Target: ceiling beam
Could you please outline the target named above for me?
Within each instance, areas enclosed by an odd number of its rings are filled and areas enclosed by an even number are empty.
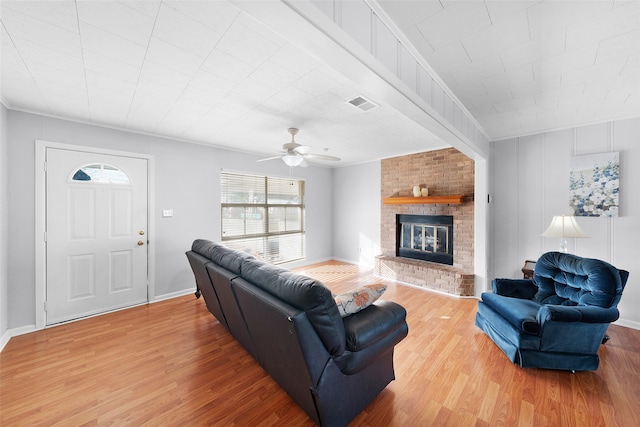
[[[429,133],[472,158],[482,157],[486,159],[489,155],[489,143],[475,143],[466,137],[452,125],[438,115],[433,108],[412,91],[404,86],[397,76],[390,71],[339,27],[310,1],[260,1],[230,0],[233,4],[289,41],[357,84],[362,86],[375,95],[376,102],[385,103],[421,126]]]

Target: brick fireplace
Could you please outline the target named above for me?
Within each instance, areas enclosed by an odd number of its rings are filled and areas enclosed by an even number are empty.
[[[453,148],[445,149],[381,160],[381,186],[382,198],[411,197],[414,184],[429,188],[429,196],[463,195],[463,202],[459,204],[447,203],[421,203],[424,201],[434,202],[428,198],[412,198],[406,203],[382,204],[381,219],[381,255],[376,258],[375,271],[377,275],[402,282],[460,296],[474,296],[474,247],[474,161]],[[452,216],[454,232],[453,241],[453,264],[449,265],[397,256],[397,221],[398,215]]]

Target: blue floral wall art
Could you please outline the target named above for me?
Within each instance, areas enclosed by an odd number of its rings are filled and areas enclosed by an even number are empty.
[[[575,216],[606,217],[618,217],[619,207],[619,152],[610,152],[609,153],[575,156],[571,158],[570,173],[570,187],[569,192],[570,204]]]

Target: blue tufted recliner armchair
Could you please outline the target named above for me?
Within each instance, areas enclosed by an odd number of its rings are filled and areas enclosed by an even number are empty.
[[[495,279],[492,283],[493,293],[487,292],[483,293],[479,302],[475,323],[493,340],[512,362],[521,366],[574,371],[595,370],[599,367],[598,349],[604,338],[608,325],[619,318],[617,306],[629,274],[601,260],[585,258],[566,253],[550,252],[542,255],[536,262],[533,279]]]

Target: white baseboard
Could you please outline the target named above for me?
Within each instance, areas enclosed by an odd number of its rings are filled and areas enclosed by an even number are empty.
[[[613,323],[613,324],[621,326],[638,330],[640,330],[640,322],[622,319],[618,319],[618,320]]]
[[[11,338],[36,331],[37,329],[35,325],[29,325],[21,327],[7,330],[0,338],[0,352],[2,352],[4,348]],[[183,290],[157,296],[151,299],[148,303],[154,303],[195,293],[195,289],[186,289]],[[619,326],[626,327],[633,329],[640,330],[640,322],[622,319],[618,319],[614,324]],[[422,287],[402,282],[398,282],[404,285],[425,291],[432,292],[456,298],[473,298],[471,297],[462,297],[427,288]],[[345,260],[336,259],[336,260],[349,263],[356,264],[356,262]],[[318,263],[323,261],[318,261],[310,264]]]
[[[423,291],[434,293],[445,296],[460,299],[480,299],[474,295],[469,296],[465,296],[453,294],[442,291],[405,282],[395,279],[391,279],[383,277],[378,275],[373,275],[376,277],[385,280],[390,280],[400,284],[406,286]]]
[[[11,338],[17,336],[33,332],[37,330],[35,325],[28,325],[22,327],[10,329],[5,332],[0,339],[0,353],[2,351]]]
[[[148,303],[154,303],[171,299],[191,294],[194,295],[196,291],[195,287],[186,289],[165,294],[156,296],[150,299]]]
[[[357,265],[361,267],[373,269],[374,265],[362,261],[346,259],[344,258],[334,257],[333,259],[337,261],[344,262],[350,264]]]
[[[0,338],[0,352],[1,352],[9,341],[12,336],[11,337],[10,332],[8,329]]]
[[[281,267],[288,269],[293,269],[302,267],[306,267],[311,265],[326,262],[332,260],[332,258],[322,258],[324,259],[308,260],[306,259],[280,264]]]
[[[2,351],[11,338],[36,331],[38,330],[34,324],[7,330],[0,339],[0,353]],[[153,303],[195,293],[195,288],[192,288],[174,292],[168,294],[160,295],[150,299],[148,303]],[[63,322],[59,324],[46,326],[49,328],[59,326],[68,323],[75,322],[108,313],[100,313],[95,315],[94,315],[72,320],[68,322]],[[125,307],[110,311],[111,312],[124,310],[141,305],[148,304],[146,303]]]

